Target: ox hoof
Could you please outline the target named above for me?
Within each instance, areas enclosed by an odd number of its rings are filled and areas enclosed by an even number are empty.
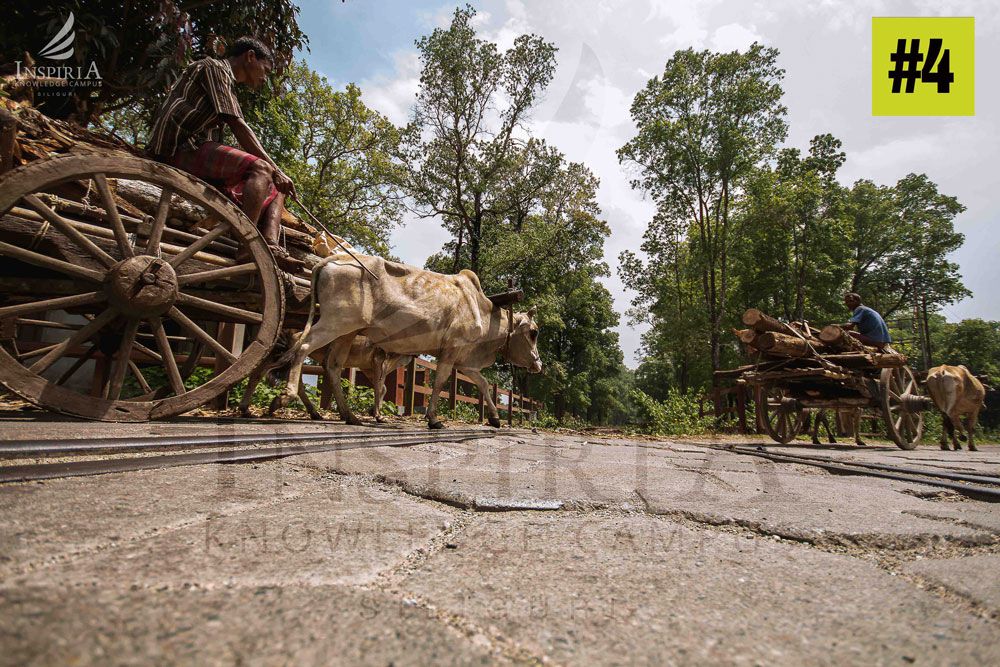
[[[355,416],[351,415],[342,419],[346,424],[354,426],[363,426],[364,422]]]
[[[861,440],[857,440],[855,444],[860,447],[865,447],[868,445],[863,441]]]
[[[445,425],[442,421],[436,420],[428,423],[429,429],[444,429]]]
[[[321,414],[317,413],[313,413],[309,414],[310,419],[318,421],[322,421],[324,418]]]
[[[950,448],[949,447],[946,443],[942,443],[941,445],[940,443],[940,449],[944,451],[949,451]]]
[[[494,428],[500,428],[501,426],[501,422],[499,418],[494,418],[490,417],[489,419],[488,417],[488,425]]]
[[[968,448],[969,451],[978,451],[978,448],[975,446],[970,444]]]
[[[252,416],[250,410],[248,409],[241,409],[237,415],[241,418],[249,418]]]

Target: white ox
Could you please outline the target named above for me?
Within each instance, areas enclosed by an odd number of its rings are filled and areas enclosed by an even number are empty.
[[[274,400],[283,405],[294,397],[299,383],[302,363],[313,351],[329,345],[325,366],[332,377],[338,377],[347,360],[352,341],[359,333],[390,355],[430,354],[437,358],[437,371],[427,414],[429,428],[444,428],[437,418],[438,396],[454,369],[464,372],[476,383],[485,401],[491,426],[500,427],[500,418],[480,369],[493,365],[498,352],[513,364],[535,373],[541,372],[542,364],[536,347],[538,328],[534,321],[535,308],[525,313],[514,313],[512,323],[507,311],[495,306],[486,296],[475,273],[465,270],[456,275],[445,275],[375,257],[358,255],[358,259],[378,277],[377,281],[346,254],[336,254],[322,260],[312,271],[312,302],[308,323],[297,345],[288,351],[278,363],[292,361],[286,391]],[[352,425],[361,423],[351,412],[340,385],[334,382],[333,389],[341,418]],[[313,308],[320,307],[320,318],[313,324]]]

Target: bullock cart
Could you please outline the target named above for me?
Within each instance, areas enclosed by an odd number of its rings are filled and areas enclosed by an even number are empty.
[[[744,314],[743,322],[749,328],[735,331],[752,363],[734,370],[722,372],[753,389],[758,425],[775,441],[784,444],[789,442],[805,428],[809,410],[859,411],[881,417],[888,437],[901,449],[914,449],[922,438],[924,423],[923,411],[931,407],[931,403],[907,362],[906,357],[889,349],[882,351],[861,344],[835,324],[818,331],[803,322],[784,323],[751,308]]]
[[[147,159],[123,143],[48,119],[29,107],[9,103],[0,110],[0,306],[0,380],[7,389],[44,408],[79,417],[111,421],[142,421],[173,416],[205,404],[245,377],[266,359],[287,316],[307,309],[308,279],[280,272],[261,234],[233,203],[213,187],[188,174]],[[188,380],[199,366],[213,368],[212,377],[199,384]],[[309,240],[308,228],[284,230],[301,242]]]

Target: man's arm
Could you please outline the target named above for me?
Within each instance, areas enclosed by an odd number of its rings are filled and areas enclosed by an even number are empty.
[[[230,128],[241,147],[246,151],[268,162],[275,170],[273,180],[277,189],[284,194],[295,194],[294,184],[267,153],[253,131],[242,117],[234,116],[226,116],[225,121]]]

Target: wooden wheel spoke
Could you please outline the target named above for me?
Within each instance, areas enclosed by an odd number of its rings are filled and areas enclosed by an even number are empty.
[[[166,369],[168,380],[176,396],[184,394],[186,390],[178,368],[178,366],[162,323],[159,318],[150,320],[156,342],[161,355],[162,361]]]
[[[178,283],[181,285],[218,280],[249,274],[257,273],[257,266],[253,263],[246,263],[233,266],[185,274],[178,276]]]
[[[35,312],[51,310],[57,310],[69,307],[95,304],[107,300],[104,291],[97,291],[71,296],[55,298],[4,307],[0,308],[0,319],[8,317],[14,317]]]
[[[53,270],[75,277],[99,283],[104,280],[104,273],[51,257],[4,242],[0,242],[0,253],[36,266]]]
[[[89,339],[118,315],[118,310],[111,306],[67,339],[59,343],[28,369],[33,373],[41,374],[73,347]]]
[[[113,400],[119,400],[122,387],[128,366],[139,323],[139,320],[130,320],[126,326],[124,334],[116,356],[116,361],[113,367],[106,398]]]
[[[176,321],[186,330],[211,348],[220,356],[231,364],[236,362],[237,357],[228,350],[217,340],[189,318],[175,306],[168,311],[168,315]]]
[[[255,312],[232,306],[230,306],[187,294],[182,293],[177,295],[177,303],[198,308],[202,310],[225,316],[243,323],[260,324],[264,317],[260,314]]]
[[[92,345],[88,351],[77,359],[71,367],[61,375],[56,382],[56,384],[61,386],[66,382],[89,360],[94,356],[98,349],[98,345]]]
[[[156,256],[160,256],[160,244],[169,211],[172,194],[172,190],[164,186],[162,190],[160,199],[157,206],[157,210],[152,224],[146,246],[146,254]]]
[[[34,194],[28,194],[22,198],[29,206],[72,241],[100,262],[104,267],[110,267],[117,263],[115,259],[98,246],[69,222],[52,209]]]
[[[101,173],[95,173],[93,178],[102,199],[106,212],[107,220],[111,226],[120,251],[124,258],[131,258],[135,254],[122,221],[105,175]]]
[[[139,368],[132,360],[128,360],[128,365],[131,372],[138,382],[143,393],[147,394],[153,391]]]
[[[163,357],[159,354],[151,349],[140,343],[137,341],[133,343],[134,349],[143,354],[158,362],[163,362]]]
[[[175,269],[190,258],[205,248],[217,238],[227,231],[229,225],[225,222],[220,222],[207,233],[189,245],[181,252],[169,259],[169,263]]]
[[[47,346],[38,348],[21,353],[17,355],[17,359],[21,361],[43,355],[48,352],[58,347],[59,343],[55,343]]]

